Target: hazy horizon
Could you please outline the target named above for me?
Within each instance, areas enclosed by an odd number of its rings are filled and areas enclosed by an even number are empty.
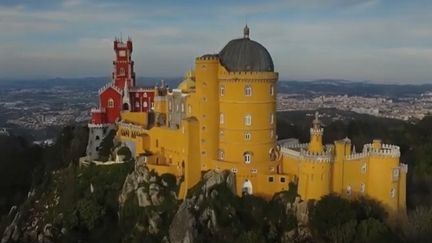
[[[98,0],[28,1],[3,0],[0,4],[0,31],[4,34],[0,43],[0,79],[48,79],[57,77],[74,78],[110,76],[113,56],[112,43],[115,36],[132,37],[134,44],[133,56],[137,76],[148,77],[180,77],[193,66],[195,57],[208,53],[218,53],[229,40],[240,37],[246,20],[251,30],[251,38],[263,44],[272,55],[276,70],[280,75],[280,80],[291,80],[306,81],[327,79],[406,84],[432,83],[432,35],[431,20],[432,1],[423,0],[327,0],[250,1],[219,1],[215,2],[195,1],[102,1]]]

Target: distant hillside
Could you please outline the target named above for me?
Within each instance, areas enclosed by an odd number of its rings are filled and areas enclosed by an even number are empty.
[[[356,95],[363,96],[385,96],[393,98],[400,97],[414,96],[428,91],[432,91],[432,84],[423,84],[419,85],[411,84],[380,84],[365,82],[354,82],[343,80],[318,80],[314,81],[279,81],[279,93],[294,93],[310,95],[315,95],[319,94],[326,95],[342,95],[346,94],[350,96]]]
[[[355,95],[364,96],[386,96],[392,98],[400,97],[415,96],[428,91],[432,91],[432,84],[381,84],[366,82],[356,82],[344,80],[326,80],[304,81],[284,81],[282,80],[278,82],[279,93],[285,93],[311,95],[344,95],[346,94],[351,96]],[[41,80],[0,80],[0,89],[21,89],[62,87],[68,89],[94,91],[102,87],[112,79],[109,77],[90,77],[86,78],[60,78]],[[154,77],[137,77],[137,85],[142,86],[153,86],[163,80],[172,88],[176,86],[181,81],[181,77],[174,78]]]

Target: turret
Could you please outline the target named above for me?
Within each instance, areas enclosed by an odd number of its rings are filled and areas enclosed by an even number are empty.
[[[315,114],[315,118],[313,121],[313,126],[310,130],[310,136],[309,151],[313,153],[322,153],[323,151],[322,137],[323,133],[323,128],[321,128],[321,124],[319,120],[319,114],[317,111]]]

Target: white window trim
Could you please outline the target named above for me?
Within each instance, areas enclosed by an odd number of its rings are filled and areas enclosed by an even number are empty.
[[[244,95],[247,96],[252,96],[252,87],[250,85],[246,85],[244,89]]]
[[[250,141],[251,139],[251,133],[249,131],[245,131],[244,134],[244,140],[246,141]]]
[[[250,164],[252,161],[252,154],[250,152],[247,152],[243,153],[243,159],[245,164]]]
[[[244,119],[244,125],[249,126],[253,125],[252,124],[252,116],[249,114],[245,114]]]
[[[110,99],[108,99],[107,107],[109,108],[113,108],[114,106],[114,101],[111,97]]]

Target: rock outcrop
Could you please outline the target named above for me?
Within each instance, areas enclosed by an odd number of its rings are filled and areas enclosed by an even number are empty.
[[[191,190],[192,195],[188,195],[188,198],[182,202],[173,219],[169,229],[169,237],[171,243],[190,243],[198,241],[198,228],[204,228],[208,231],[214,233],[218,232],[218,218],[215,209],[206,202],[215,198],[218,194],[218,189],[222,187],[234,192],[235,188],[234,179],[234,175],[230,172],[225,171],[223,172],[210,171],[203,175],[203,180],[196,187]],[[230,211],[230,206],[225,209]]]

